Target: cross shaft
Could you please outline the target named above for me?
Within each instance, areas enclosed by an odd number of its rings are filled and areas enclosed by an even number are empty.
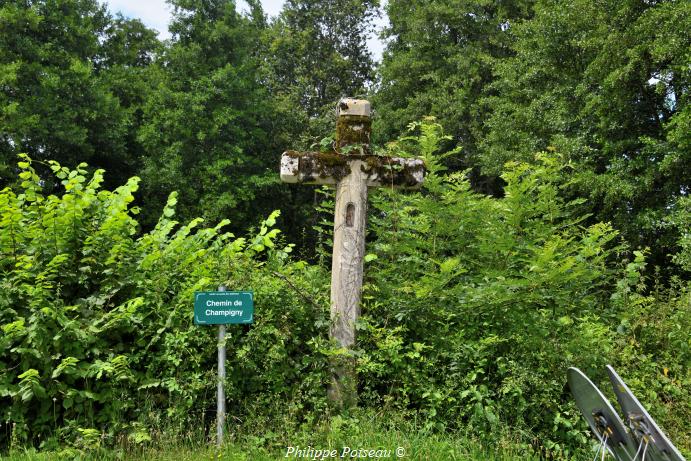
[[[336,185],[336,202],[335,206],[331,290],[331,337],[344,351],[346,359],[334,361],[333,379],[328,392],[330,400],[339,407],[353,406],[357,399],[357,386],[354,365],[348,353],[355,345],[355,325],[360,315],[360,310],[365,242],[368,187],[419,188],[424,180],[425,169],[423,160],[414,158],[399,158],[371,155],[369,146],[371,130],[370,105],[366,100],[344,99],[337,104],[338,117],[334,151],[328,153],[287,151],[281,157],[281,180],[288,183]],[[345,155],[342,151],[357,152]]]

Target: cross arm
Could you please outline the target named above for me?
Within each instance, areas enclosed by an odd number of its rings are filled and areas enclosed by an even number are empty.
[[[415,158],[401,158],[371,155],[347,155],[335,153],[285,151],[281,156],[281,181],[289,183],[318,184],[334,185],[351,173],[353,168],[358,168],[366,174],[367,187],[390,187],[412,189],[420,188],[424,179],[425,167],[423,160]]]

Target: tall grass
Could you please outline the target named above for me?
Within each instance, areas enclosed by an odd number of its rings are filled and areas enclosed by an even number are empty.
[[[419,426],[415,419],[406,419],[398,415],[377,415],[372,412],[359,411],[347,417],[338,416],[283,431],[280,424],[274,424],[269,428],[229,425],[225,444],[218,452],[213,445],[213,441],[191,436],[174,440],[166,437],[164,432],[154,443],[142,445],[131,444],[108,449],[98,448],[87,450],[75,447],[56,452],[41,453],[34,451],[15,451],[1,458],[10,461],[54,461],[67,459],[108,461],[123,460],[197,461],[222,459],[227,460],[267,460],[288,459],[312,460],[318,451],[336,450],[336,456],[323,459],[378,459],[374,457],[349,457],[349,450],[379,450],[379,459],[426,460],[501,461],[517,460],[529,461],[541,459],[530,447],[518,442],[518,437],[506,432],[497,434],[490,440],[480,440],[468,434],[439,432],[429,428]],[[297,457],[288,452],[290,446],[305,451],[312,449],[309,456]]]

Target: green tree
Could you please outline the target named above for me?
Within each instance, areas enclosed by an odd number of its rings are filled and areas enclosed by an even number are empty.
[[[634,247],[651,247],[653,264],[666,266],[676,238],[673,227],[664,227],[664,221],[677,198],[688,193],[691,175],[691,150],[689,146],[689,86],[691,82],[691,37],[687,32],[691,27],[691,4],[683,1],[644,2],[632,1],[542,1],[537,4],[535,18],[513,27],[515,56],[498,62],[496,68],[497,80],[484,103],[491,115],[485,122],[480,160],[486,173],[496,175],[505,161],[529,158],[535,151],[546,149],[559,151],[574,165],[571,194],[590,197],[586,210],[594,213],[594,219],[612,221]]]
[[[378,0],[357,1],[353,0],[288,0],[280,14],[273,23],[269,37],[269,62],[272,89],[276,96],[287,98],[294,110],[299,109],[308,118],[323,116],[325,112],[332,112],[339,98],[363,94],[374,79],[374,62],[365,42],[373,29],[372,22],[377,14]]]
[[[74,165],[86,160],[96,167],[111,166],[114,179],[131,176],[136,147],[134,141],[137,122],[136,111],[146,87],[139,83],[139,69],[148,65],[158,45],[155,35],[138,21],[110,18],[105,6],[94,0],[60,0],[56,1],[25,1],[3,2],[0,8],[0,183],[12,179],[17,153],[26,152],[38,159],[56,159],[66,164]]]
[[[154,64],[163,52],[163,45],[156,37],[157,33],[137,19],[128,19],[118,15],[110,21],[105,31],[99,55],[96,60],[96,68],[100,74],[100,78],[113,96],[117,98],[120,108],[124,114],[127,130],[120,142],[124,144],[124,154],[115,156],[110,152],[103,152],[95,165],[109,172],[105,185],[109,187],[126,182],[129,177],[140,171],[144,148],[138,139],[138,132],[143,123],[144,108],[154,90],[162,81],[160,70]]]
[[[144,195],[149,204],[162,206],[171,190],[181,190],[180,215],[186,218],[198,215],[214,220],[231,216],[234,225],[242,226],[254,222],[257,212],[270,206],[268,196],[277,182],[275,167],[280,151],[270,135],[272,126],[272,103],[261,82],[260,57],[257,48],[264,25],[260,7],[256,4],[250,17],[238,13],[234,2],[224,0],[202,1],[172,1],[173,19],[170,28],[173,37],[160,62],[162,81],[147,102],[144,116],[145,122],[138,136],[146,152],[141,174],[144,179]],[[150,226],[155,220],[155,214],[147,215],[143,218]]]
[[[384,33],[387,45],[380,70],[381,81],[374,100],[379,115],[374,132],[382,140],[393,139],[404,132],[408,124],[427,115],[434,115],[453,138],[447,144],[463,147],[463,155],[454,159],[456,169],[477,165],[477,143],[476,128],[482,125],[485,113],[477,102],[494,78],[492,71],[494,59],[503,59],[511,54],[512,29],[517,19],[531,17],[533,0],[517,0],[506,2],[479,0],[391,0],[385,5],[390,24]],[[476,187],[488,192],[498,192],[496,179],[473,177]]]
[[[675,209],[667,223],[678,229],[679,233],[678,245],[680,251],[673,256],[673,261],[681,266],[686,271],[691,272],[691,197],[682,197],[675,205]]]

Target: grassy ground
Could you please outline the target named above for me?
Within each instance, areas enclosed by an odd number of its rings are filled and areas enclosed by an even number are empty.
[[[167,461],[242,460],[246,461],[337,459],[425,460],[506,461],[514,460],[529,461],[538,460],[529,447],[519,444],[509,435],[498,435],[492,443],[485,443],[461,434],[435,433],[405,421],[384,421],[362,415],[356,418],[333,418],[326,423],[297,430],[287,436],[274,434],[270,431],[259,431],[254,434],[229,434],[228,441],[219,452],[207,443],[182,438],[173,440],[162,438],[154,445],[104,449],[96,447],[68,447],[60,451],[38,453],[32,450],[15,449],[11,454],[0,455],[3,460],[14,461],[100,460]],[[367,450],[358,454],[357,449]],[[322,450],[321,458],[316,450]],[[289,451],[291,446],[296,451]]]
[[[4,461],[61,461],[67,459],[108,461],[115,460],[150,461],[182,461],[223,460],[264,461],[283,459],[338,459],[447,460],[482,461],[537,460],[537,457],[523,455],[517,450],[484,448],[480,446],[469,446],[465,443],[442,443],[432,440],[424,440],[421,445],[415,446],[402,441],[400,445],[370,445],[362,448],[383,450],[378,458],[376,452],[369,456],[366,452],[357,458],[342,447],[331,447],[337,450],[334,457],[319,457],[316,451],[308,452],[306,457],[287,456],[287,448],[273,451],[265,449],[228,445],[219,451],[209,447],[187,448],[176,447],[130,451],[114,450],[100,450],[87,453],[74,450],[66,450],[61,452],[39,453],[28,451],[18,452],[2,457]],[[324,447],[316,447],[315,449],[324,449]]]

